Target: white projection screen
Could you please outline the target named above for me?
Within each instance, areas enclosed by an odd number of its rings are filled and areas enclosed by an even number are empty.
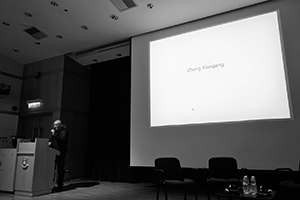
[[[272,169],[285,166],[297,169],[298,157],[290,152],[297,152],[291,147],[296,145],[295,141],[284,137],[288,132],[298,139],[297,134],[300,130],[299,119],[294,117],[296,109],[292,107],[292,98],[291,88],[299,84],[298,78],[290,80],[290,75],[300,71],[295,66],[289,67],[287,58],[287,53],[291,54],[294,50],[284,45],[286,41],[292,43],[288,34],[294,35],[291,24],[290,10],[296,9],[295,2],[289,0],[286,5],[282,2],[269,2],[233,11],[185,24],[133,37],[131,43],[132,70],[131,103],[131,139],[130,166],[153,166],[155,158],[163,156],[174,156],[180,159],[183,166],[192,167],[206,167],[209,158],[215,156],[234,156],[242,167],[261,169]],[[296,64],[295,59],[288,62]],[[298,94],[293,97],[298,98]]]
[[[277,11],[207,28],[150,42],[150,112],[151,126],[198,124],[216,122],[225,122],[267,119],[290,118],[288,95],[278,19]]]

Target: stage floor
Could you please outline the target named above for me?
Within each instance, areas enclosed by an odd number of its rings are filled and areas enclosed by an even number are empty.
[[[156,188],[154,183],[132,183],[110,182],[103,182],[84,180],[78,181],[73,181],[65,183],[63,191],[40,196],[32,197],[27,197],[15,195],[7,193],[0,193],[0,199],[3,200],[156,200]],[[183,191],[170,190],[168,194],[169,199],[176,200],[183,199]],[[191,200],[195,199],[193,191],[189,191],[187,194],[187,200]],[[201,200],[207,199],[205,194],[198,193],[198,199]],[[160,197],[161,200],[164,200],[164,195],[163,190],[161,190]]]

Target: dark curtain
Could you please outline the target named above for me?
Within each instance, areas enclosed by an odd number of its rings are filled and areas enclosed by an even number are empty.
[[[129,167],[130,163],[130,96],[131,74],[131,65],[130,56],[118,59],[91,65],[91,85],[90,108],[90,116],[89,125],[90,129],[89,134],[89,150],[87,168],[87,177],[95,180],[112,181],[129,181],[130,171]]]

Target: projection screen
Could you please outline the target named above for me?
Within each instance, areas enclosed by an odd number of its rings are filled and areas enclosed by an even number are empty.
[[[210,123],[267,119],[290,118],[288,95],[279,27],[277,11],[264,14],[182,34],[150,42],[150,112],[151,126],[174,125]]]

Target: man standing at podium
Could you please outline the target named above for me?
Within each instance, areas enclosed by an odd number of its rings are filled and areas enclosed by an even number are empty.
[[[61,121],[62,120],[55,120],[53,126],[54,128],[50,131],[51,133],[49,137],[49,141],[48,145],[53,148],[59,151],[60,153],[59,157],[58,155],[55,162],[56,163],[57,177],[57,182],[58,188],[57,186],[57,191],[59,191],[63,188],[64,174],[64,168],[65,158],[67,150],[68,132],[66,128],[63,125]]]

